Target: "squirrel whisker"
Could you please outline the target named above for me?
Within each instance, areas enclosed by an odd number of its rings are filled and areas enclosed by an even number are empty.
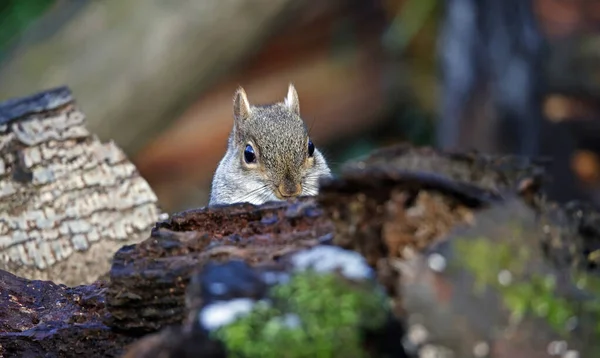
[[[245,196],[240,197],[239,202],[243,202],[248,199],[249,199],[254,196],[258,196],[260,197],[267,193],[269,188],[269,185],[264,185],[262,186],[257,188],[251,191],[244,195]]]

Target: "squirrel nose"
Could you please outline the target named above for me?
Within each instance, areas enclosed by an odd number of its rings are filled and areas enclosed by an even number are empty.
[[[302,189],[300,184],[284,183],[283,183],[278,186],[278,191],[279,195],[283,198],[289,198],[298,196],[301,193]]]

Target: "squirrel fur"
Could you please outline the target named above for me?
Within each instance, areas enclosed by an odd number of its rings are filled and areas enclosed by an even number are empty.
[[[319,190],[319,180],[324,177],[331,177],[331,172],[322,153],[314,147],[305,124],[301,118],[298,95],[294,86],[290,83],[285,101],[267,105],[251,105],[243,88],[239,87],[235,93],[233,101],[234,124],[228,140],[226,153],[219,163],[213,178],[209,206],[231,204],[244,202],[258,205],[271,201],[280,201],[299,196],[315,196]]]

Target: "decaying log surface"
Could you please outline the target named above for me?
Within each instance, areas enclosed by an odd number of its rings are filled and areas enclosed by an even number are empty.
[[[0,301],[1,314],[9,318],[3,330],[36,331],[36,335],[0,331],[0,353],[17,351],[24,354],[39,354],[43,342],[59,342],[77,347],[77,351],[61,351],[65,357],[86,354],[91,357],[114,356],[123,351],[125,342],[140,334],[158,332],[137,342],[127,357],[155,357],[157,352],[182,353],[186,347],[173,345],[173,335],[188,334],[185,324],[198,315],[188,309],[200,303],[192,301],[204,296],[204,292],[190,294],[186,290],[191,278],[205,269],[210,262],[243,261],[253,267],[285,262],[289,254],[324,243],[360,252],[377,273],[377,278],[390,296],[394,315],[409,324],[409,333],[391,340],[405,345],[410,353],[425,355],[427,351],[454,352],[454,356],[488,356],[496,358],[518,357],[513,347],[534,347],[523,351],[532,357],[545,356],[548,345],[565,346],[556,340],[556,322],[569,322],[546,289],[551,315],[530,318],[527,314],[521,325],[507,325],[507,307],[514,310],[515,306],[499,306],[501,295],[493,295],[494,286],[487,290],[493,294],[473,297],[475,278],[501,266],[493,259],[500,257],[509,261],[513,279],[527,289],[539,289],[537,283],[527,284],[529,274],[555,275],[557,296],[567,300],[567,313],[586,297],[593,306],[583,308],[594,314],[577,316],[584,333],[569,337],[568,347],[581,348],[590,322],[595,322],[598,295],[588,295],[596,288],[582,289],[572,284],[578,281],[567,275],[582,272],[580,268],[593,268],[593,263],[579,264],[591,249],[585,245],[598,242],[597,212],[584,206],[556,207],[545,202],[538,190],[543,178],[536,163],[512,157],[491,157],[474,154],[444,154],[431,150],[400,146],[383,150],[345,167],[340,178],[325,182],[318,197],[256,206],[244,204],[186,211],[156,224],[147,240],[121,248],[115,255],[108,282],[73,288],[44,283],[44,295],[50,296],[60,292],[87,292],[86,297],[105,297],[105,307],[83,311],[75,305],[68,306],[62,317],[79,317],[78,322],[95,322],[98,331],[85,332],[86,327],[61,318],[40,326],[36,312],[43,311],[43,296],[13,294],[17,302],[31,302],[31,309],[7,316],[10,295]],[[496,210],[506,216],[534,221],[539,230],[530,236],[527,225],[517,231],[499,216],[489,216],[488,210]],[[530,248],[525,271],[518,271],[520,254],[494,246],[503,240],[508,244]],[[488,243],[493,249],[490,257],[467,250],[486,248]],[[103,335],[107,326],[113,334],[109,344]],[[506,278],[491,271],[493,283]],[[25,287],[35,287],[41,283],[23,280]],[[519,207],[504,207],[516,197]],[[501,335],[493,335],[488,327],[497,327]],[[452,262],[458,263],[458,271],[449,270]],[[514,327],[519,334],[511,337],[509,327]],[[6,284],[0,281],[0,293],[5,291]],[[455,245],[446,251],[441,250],[449,244]],[[66,331],[71,332],[68,337],[59,335]],[[23,327],[22,322],[33,322]]]
[[[85,128],[85,116],[77,107],[69,89],[61,87],[31,96],[0,103],[0,268],[30,279],[42,279],[71,285],[90,283],[109,270],[111,257],[122,245],[143,239],[158,217],[157,199],[148,184],[138,173],[134,166],[113,142],[102,143]]]
[[[544,202],[537,191],[542,181],[541,168],[529,161],[513,157],[489,157],[472,154],[443,154],[427,149],[415,149],[408,147],[396,147],[380,151],[367,158],[346,167],[341,177],[324,184],[318,199],[326,217],[336,226],[329,242],[361,252],[378,271],[380,281],[387,287],[395,302],[398,316],[411,319],[418,310],[413,306],[402,304],[407,293],[402,284],[405,260],[415,258],[407,254],[411,251],[423,251],[439,242],[444,242],[449,232],[457,228],[477,225],[479,215],[485,215],[489,207],[503,210],[502,203],[518,193],[535,211],[528,207],[529,212],[545,212]],[[482,351],[489,350],[492,342],[474,340],[470,330],[462,330],[453,337],[453,345],[428,340],[424,346],[418,331],[419,326],[415,325],[407,346],[414,345],[415,354],[427,354],[426,351],[446,352],[480,355]],[[537,244],[547,243],[555,245],[554,249],[570,247],[571,234],[589,224],[590,212],[580,216],[580,223],[567,215],[546,215],[540,222],[546,232],[555,233],[550,240],[540,239]],[[173,339],[181,343],[180,331],[170,328],[136,343],[126,357],[154,357],[158,351],[173,357],[176,351],[183,355],[181,345],[173,345]],[[554,336],[542,334],[553,330],[545,321],[538,326],[520,326],[522,336],[537,342],[536,355],[545,356]],[[143,281],[141,273],[137,279],[135,272],[145,272],[135,267],[141,250],[132,248],[131,252],[120,251],[129,268],[118,266],[119,273],[130,275],[127,286]],[[455,327],[455,323],[465,319],[466,327],[476,327],[482,320],[480,310],[477,314],[462,316],[440,315],[435,323],[439,327]],[[459,282],[449,281],[444,287],[425,288],[425,295],[434,292],[441,300],[464,287]],[[438,313],[434,306],[440,302],[423,295],[416,286],[414,293],[423,310]],[[515,351],[502,346],[502,340],[497,340],[492,356],[506,358],[514,356]],[[250,253],[250,245],[243,248],[226,249],[251,262],[265,262],[260,255],[258,260],[244,254]],[[170,228],[194,230],[200,225],[189,218]],[[496,327],[503,322],[500,315],[484,316],[484,321]],[[167,262],[164,248],[156,251],[152,254]],[[544,245],[539,245],[534,259],[544,261],[541,249]],[[183,244],[166,241],[164,247],[178,247]],[[155,284],[154,292],[165,292],[165,288]],[[429,266],[426,260],[419,272],[427,272]],[[202,347],[190,342],[188,347],[197,351]],[[217,230],[221,221],[217,219],[212,230]],[[580,251],[570,250],[571,255],[579,255]],[[117,326],[127,322],[111,322]],[[125,299],[132,302],[137,297]],[[537,237],[528,239],[534,242]]]
[[[107,322],[112,328],[128,331],[154,331],[167,325],[181,322],[184,316],[184,295],[191,273],[200,266],[211,260],[224,261],[231,259],[241,259],[253,264],[273,261],[285,253],[306,247],[310,247],[330,238],[333,230],[331,223],[322,216],[321,210],[316,207],[313,199],[305,199],[290,205],[279,203],[268,204],[259,208],[251,205],[241,205],[188,211],[175,215],[166,221],[157,224],[149,239],[138,245],[124,247],[115,254],[113,266],[110,272],[110,284],[107,293],[107,307],[111,313]]]
[[[402,257],[403,248],[423,249],[445,235],[453,226],[471,222],[473,212],[501,201],[504,195],[518,193],[533,204],[539,200],[538,188],[544,181],[542,168],[530,161],[511,156],[491,157],[476,154],[440,153],[428,148],[415,148],[401,145],[380,150],[361,160],[348,164],[343,168],[341,178],[324,183],[318,200],[328,216],[332,218],[336,227],[335,244],[362,252],[373,266],[381,256]]]
[[[598,212],[588,206],[577,204],[561,207],[545,201],[538,191],[544,180],[543,171],[536,163],[514,157],[491,157],[472,154],[443,154],[430,150],[398,146],[377,152],[344,168],[342,178],[324,183],[318,201],[337,227],[333,243],[361,252],[378,271],[380,281],[386,285],[397,303],[398,315],[403,316],[410,325],[407,337],[415,354],[437,354],[441,357],[480,357],[486,350],[493,357],[547,357],[549,346],[564,347],[562,331],[556,328],[557,321],[567,325],[570,318],[548,297],[558,293],[572,312],[580,313],[580,330],[569,336],[568,348],[588,353],[596,352],[593,345],[585,346],[592,338],[600,306],[600,285],[591,280],[587,292],[574,293],[577,272],[597,272],[597,265],[589,254],[598,248],[599,233]],[[528,318],[519,324],[509,321],[509,311],[501,302],[497,294],[479,296],[474,293],[475,277],[448,271],[446,276],[437,275],[437,265],[450,266],[450,260],[459,265],[470,260],[481,263],[482,267],[467,267],[471,275],[495,272],[491,280],[498,280],[498,265],[490,258],[502,253],[501,242],[513,245],[505,260],[512,262],[522,249],[527,250],[529,267],[526,273],[512,271],[513,279],[527,285],[528,278],[544,277],[549,273],[558,283],[557,292],[538,293],[537,286],[521,286],[541,297],[540,305],[549,304],[547,316]],[[438,256],[430,256],[432,247],[451,246],[461,238],[456,230],[473,230],[466,233],[474,241],[481,238],[492,247],[491,257],[477,259],[482,253],[459,251],[455,248],[442,250],[449,255],[440,265]],[[533,299],[524,293],[518,305]],[[540,307],[523,307],[527,314]],[[506,218],[523,220],[515,225]],[[418,186],[427,186],[428,191],[417,191]],[[521,195],[523,201],[514,201],[515,194]]]
[[[0,357],[75,357],[84,355],[88,357],[114,357],[120,354],[122,346],[131,342],[133,338],[116,334],[102,323],[102,317],[106,314],[104,304],[105,284],[99,283],[71,288],[46,281],[30,281],[0,270]]]
[[[130,331],[152,331],[181,320],[183,316],[183,293],[191,272],[199,265],[211,259],[241,258],[253,263],[272,260],[284,252],[315,244],[321,239],[333,240],[337,245],[360,251],[372,265],[387,251],[400,252],[406,245],[423,248],[444,235],[455,225],[468,222],[472,211],[501,199],[503,191],[523,189],[523,181],[538,181],[538,167],[525,165],[512,158],[486,158],[474,155],[440,155],[429,149],[412,151],[409,147],[397,147],[381,151],[366,161],[374,164],[366,169],[361,161],[353,165],[364,170],[348,168],[342,178],[325,185],[319,200],[329,215],[323,216],[320,208],[313,203],[313,199],[305,199],[289,207],[284,204],[270,204],[259,209],[250,205],[205,209],[184,212],[156,225],[150,239],[138,245],[125,247],[116,254],[110,276],[111,282],[107,295],[107,307],[111,313],[108,324],[115,328]],[[396,189],[389,205],[401,208],[405,200],[415,203],[414,209],[402,213],[391,210],[387,222],[381,225],[383,208],[367,204],[372,200],[387,201]],[[384,246],[378,238],[383,229],[390,236]],[[435,169],[444,171],[444,162],[448,176],[436,176],[430,173]],[[363,215],[362,221],[354,221],[355,212]],[[330,218],[337,223],[335,233]]]
[[[442,242],[426,250],[426,255],[413,257],[402,264],[395,262],[402,274],[398,289],[402,292],[403,308],[409,314],[408,321],[415,345],[442,352],[449,349],[458,357],[482,357],[481,352],[488,352],[493,357],[540,357],[561,356],[594,357],[600,355],[600,345],[596,338],[600,332],[598,321],[600,317],[600,277],[571,270],[567,262],[558,265],[556,261],[546,259],[541,242],[548,236],[552,236],[552,240],[567,245],[577,234],[578,225],[570,225],[575,232],[565,235],[569,225],[549,228],[545,222],[535,219],[539,214],[519,201],[511,200],[505,204],[496,206],[477,215],[473,228],[456,230]],[[540,215],[562,215],[552,209]],[[443,322],[457,322],[450,326]]]
[[[20,282],[18,286],[9,280],[0,280],[0,292],[7,294],[0,297],[0,318],[6,322],[0,329],[0,356],[20,356],[35,355],[43,351],[67,357],[76,357],[84,354],[89,357],[118,357],[127,342],[131,342],[138,333],[157,330],[169,324],[180,323],[184,319],[185,289],[192,273],[210,260],[223,261],[236,258],[255,264],[272,262],[282,255],[331,240],[332,226],[315,204],[313,199],[308,198],[291,204],[273,203],[258,207],[240,204],[228,207],[194,210],[174,215],[169,219],[158,223],[147,240],[140,244],[123,247],[115,256],[109,283],[99,282],[86,286],[69,288],[48,282],[38,282],[17,278],[5,272],[0,273]],[[58,302],[58,306],[49,304],[46,312],[50,321],[46,324],[41,324],[39,307],[45,307],[42,297],[50,297],[49,302]],[[72,303],[81,301],[84,296],[95,302],[95,308],[85,311]],[[15,302],[29,302],[28,309],[19,310]],[[70,295],[72,301],[59,300],[64,291]],[[104,323],[109,323],[110,331]]]
[[[186,294],[187,319],[181,327],[171,327],[137,342],[128,348],[124,358],[223,358],[235,356],[254,357],[383,357],[408,358],[398,338],[404,336],[404,326],[393,316],[388,300],[377,281],[372,268],[368,266],[360,254],[331,245],[318,245],[312,248],[298,251],[282,257],[275,263],[252,266],[240,260],[208,264],[192,275]],[[249,303],[254,313],[253,319],[240,323],[232,331],[213,320],[215,309],[221,312],[220,317],[226,317],[227,313],[221,309],[229,304],[236,305],[239,301]],[[263,311],[264,303],[270,304],[273,309]]]
[[[436,354],[441,357],[481,357],[490,352],[492,357],[517,357],[518,351],[524,357],[546,357],[549,344],[563,347],[555,325],[557,320],[567,324],[568,317],[557,317],[557,307],[551,306],[547,320],[530,319],[519,325],[508,325],[506,309],[499,305],[497,296],[472,296],[474,279],[454,276],[443,278],[435,277],[436,257],[415,254],[457,239],[447,234],[458,229],[481,225],[481,216],[493,209],[512,217],[526,216],[540,230],[535,232],[518,231],[514,233],[501,216],[488,218],[483,228],[475,228],[474,240],[482,236],[492,244],[504,240],[530,249],[529,261],[538,265],[530,269],[534,274],[543,275],[556,266],[564,273],[555,279],[573,287],[577,280],[569,274],[596,267],[587,256],[598,246],[597,212],[590,207],[575,205],[564,208],[546,202],[538,190],[545,179],[541,167],[533,162],[513,157],[493,157],[471,154],[442,154],[430,150],[398,146],[376,152],[364,159],[346,166],[340,178],[324,184],[318,199],[326,214],[334,221],[336,232],[333,243],[362,253],[372,265],[378,268],[379,278],[396,301],[397,314],[410,322],[407,348],[415,354]],[[570,348],[583,349],[583,343],[590,340],[599,305],[600,286],[590,288],[585,299],[569,296],[573,289],[558,289],[576,313],[587,299],[592,299],[583,314],[588,321],[583,332],[571,336]],[[472,259],[477,260],[478,253],[454,253],[453,260],[459,263]],[[524,199],[516,208],[503,206],[506,200],[512,200],[516,193]],[[486,264],[495,265],[489,258],[481,260],[482,267],[469,268],[476,273],[486,272]],[[407,260],[415,259],[421,266],[407,271]],[[508,259],[517,258],[519,250],[509,253]],[[500,252],[500,248],[493,246],[492,256]],[[487,311],[487,304],[496,308]]]

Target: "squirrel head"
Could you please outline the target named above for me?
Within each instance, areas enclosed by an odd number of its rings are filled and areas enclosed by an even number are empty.
[[[320,176],[330,173],[322,155],[316,150],[311,140],[306,126],[300,116],[299,98],[296,89],[290,83],[287,95],[282,102],[266,105],[251,105],[243,88],[239,87],[235,93],[233,102],[234,124],[229,149],[234,151],[235,160],[239,162],[239,167],[244,173],[242,180],[251,181],[256,190],[265,193],[264,197],[275,195],[279,200],[317,192],[318,180]]]

